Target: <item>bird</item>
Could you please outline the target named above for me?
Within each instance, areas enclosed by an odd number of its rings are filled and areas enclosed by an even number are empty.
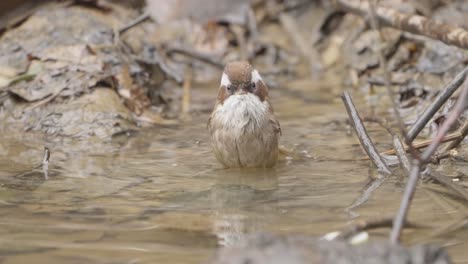
[[[223,72],[215,106],[208,121],[208,129],[211,136],[211,143],[214,154],[218,161],[226,168],[270,168],[276,165],[279,153],[279,139],[281,135],[281,129],[280,124],[275,115],[269,96],[269,89],[256,69],[247,61],[235,61],[227,64]]]

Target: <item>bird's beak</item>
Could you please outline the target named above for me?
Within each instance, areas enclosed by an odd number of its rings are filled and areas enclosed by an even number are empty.
[[[236,94],[238,95],[242,95],[247,94],[247,91],[245,89],[241,88],[237,90]]]

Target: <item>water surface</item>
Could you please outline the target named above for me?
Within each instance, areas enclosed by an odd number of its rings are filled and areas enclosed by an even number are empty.
[[[121,138],[105,144],[95,141],[76,143],[72,141],[27,134],[2,134],[0,140],[0,262],[5,263],[199,263],[209,258],[217,247],[235,243],[247,233],[265,231],[277,233],[321,235],[345,227],[353,221],[391,216],[397,211],[404,185],[402,175],[390,177],[370,195],[367,201],[350,212],[346,210],[362,193],[371,180],[379,175],[367,160],[351,160],[364,156],[355,137],[350,132],[344,108],[336,92],[325,85],[314,87],[307,83],[297,90],[273,89],[272,98],[283,132],[281,144],[294,152],[288,157],[283,157],[277,168],[265,170],[225,170],[217,163],[210,150],[206,125],[208,112],[194,113],[191,119],[173,127],[147,128],[127,140]],[[466,250],[467,230],[436,237],[430,237],[438,228],[457,222],[467,213],[467,208],[435,184],[426,184],[419,187],[410,212],[410,219],[433,228],[407,230],[404,235],[406,242],[433,242],[447,246],[454,260],[459,263],[468,262]],[[43,145],[48,145],[52,152],[49,178],[45,179],[40,171],[17,175],[41,163]],[[376,124],[368,123],[369,132],[382,151],[391,146],[388,134]],[[214,99],[216,87],[194,89],[194,97],[198,104],[210,109]],[[372,239],[387,239],[389,229],[381,229],[371,233]],[[356,99],[360,110],[364,113],[368,111],[361,100]]]

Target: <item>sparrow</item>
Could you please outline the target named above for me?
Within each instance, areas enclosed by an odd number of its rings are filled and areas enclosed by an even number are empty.
[[[281,131],[280,124],[276,118],[270,101],[268,88],[258,72],[246,61],[229,62],[225,67],[222,76],[216,103],[208,123],[208,129],[211,136],[212,149],[218,161],[227,168],[258,167],[266,168],[272,167],[276,164],[279,152],[278,148]]]

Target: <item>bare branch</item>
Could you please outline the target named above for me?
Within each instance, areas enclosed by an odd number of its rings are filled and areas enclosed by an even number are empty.
[[[434,115],[442,106],[452,95],[463,83],[466,77],[468,71],[468,67],[461,72],[442,90],[434,101],[424,112],[413,125],[410,129],[408,133],[408,140],[413,141]]]
[[[435,138],[422,155],[421,158],[424,162],[428,161],[432,155],[433,155],[437,148],[440,144],[443,138],[450,128],[456,122],[458,118],[463,112],[468,104],[468,81],[464,81],[464,89],[460,95],[459,99],[458,99],[456,104],[451,112],[448,117],[439,129],[437,134]]]
[[[376,15],[378,19],[384,26],[388,26],[413,33],[426,36],[443,42],[447,44],[456,46],[464,49],[468,49],[468,32],[462,28],[441,22],[432,20],[422,16],[401,13],[393,9],[384,7],[378,7],[376,10]],[[354,13],[363,16],[367,16],[369,13],[369,1],[351,0],[334,0],[333,2],[335,6],[346,11]]]
[[[444,148],[442,152],[446,152],[452,149],[457,147],[463,140],[468,134],[468,121],[465,121],[464,125],[459,129],[460,137],[453,141]]]
[[[402,229],[407,216],[410,204],[415,192],[417,182],[422,168],[429,160],[443,140],[442,139],[450,128],[465,109],[468,104],[468,81],[465,81],[463,90],[454,108],[451,112],[446,120],[440,128],[437,134],[431,144],[423,153],[420,159],[414,159],[413,162],[414,162],[407,185],[406,186],[399,210],[395,218],[390,238],[391,243],[397,243],[400,239]]]
[[[389,169],[384,160],[380,155],[371,139],[368,134],[366,129],[352,101],[351,97],[348,92],[344,91],[342,95],[342,99],[347,111],[350,118],[350,122],[351,122],[356,132],[362,146],[370,158],[377,167],[379,172],[385,175],[390,175],[391,173],[390,169]]]
[[[394,137],[393,135],[393,144],[396,151],[397,156],[400,162],[401,167],[408,173],[410,172],[410,163],[408,158],[406,154],[406,151],[399,137],[395,135]]]
[[[414,163],[412,168],[410,174],[403,196],[398,212],[393,222],[393,227],[390,236],[390,242],[395,244],[399,242],[402,230],[407,217],[407,212],[408,214],[410,204],[414,195],[416,187],[419,177],[421,170],[421,161],[417,159],[414,159],[413,162]]]

